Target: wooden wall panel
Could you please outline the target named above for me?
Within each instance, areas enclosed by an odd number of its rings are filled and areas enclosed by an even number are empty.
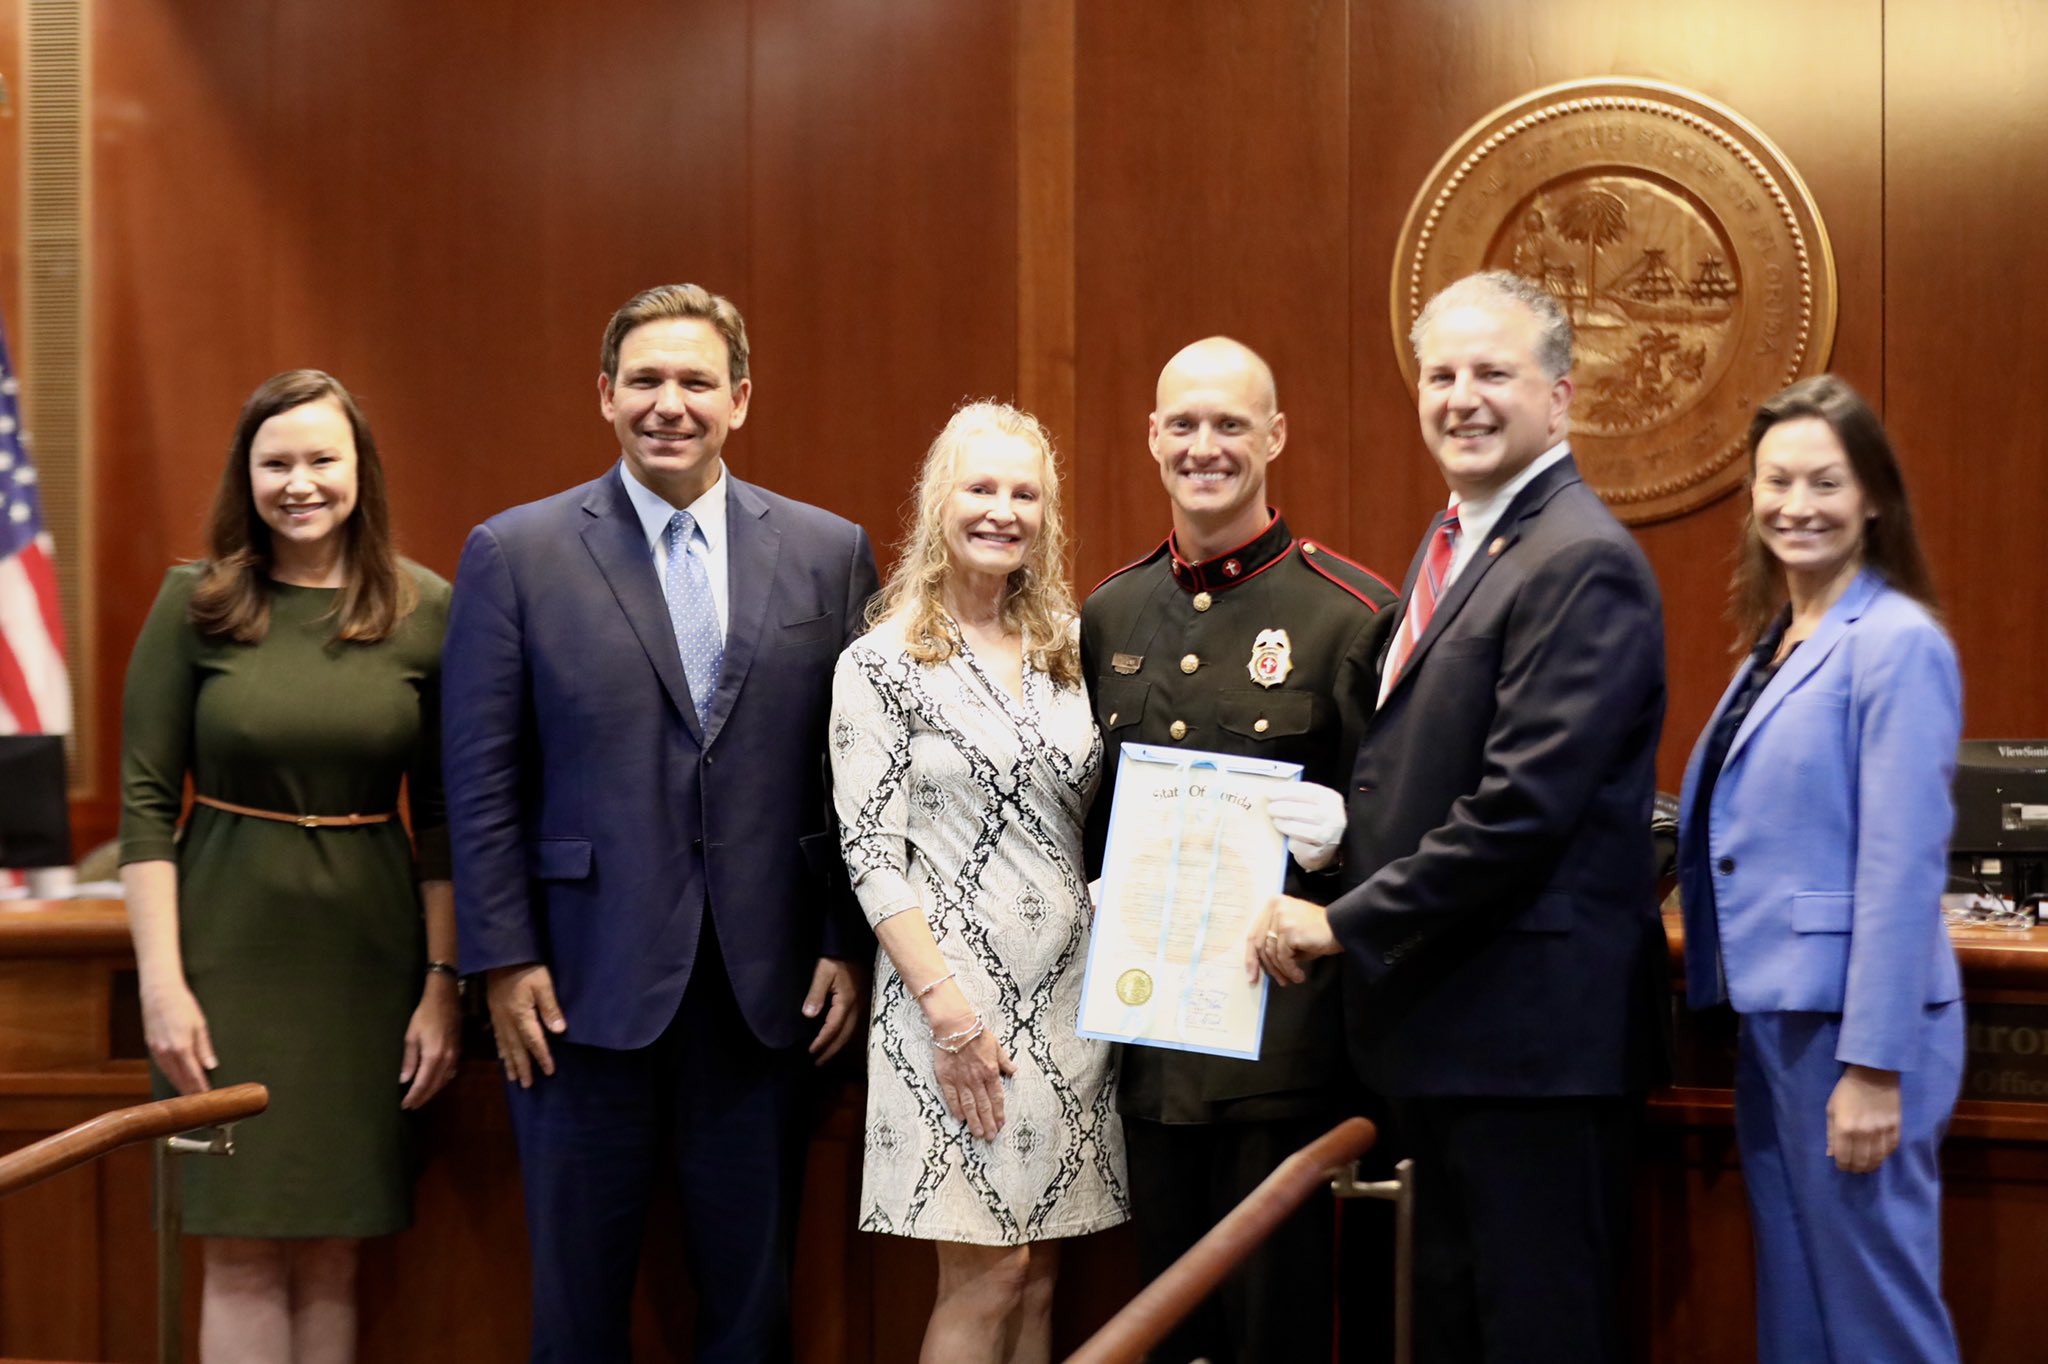
[[[129,653],[166,567],[198,550],[200,522],[239,403],[267,371],[271,236],[262,170],[266,75],[261,4],[248,0],[172,9],[148,0],[110,0],[93,8],[92,239],[94,290],[90,301],[93,470],[99,510],[91,630],[97,635],[99,694],[75,700],[79,722],[99,725],[99,802],[78,814],[76,837],[81,851],[112,835],[116,810],[120,689]]]
[[[1356,548],[1371,560],[1404,569],[1445,489],[1416,432],[1413,395],[1404,388],[1392,347],[1387,298],[1395,245],[1410,202],[1441,154],[1493,108],[1543,85],[1583,77],[1634,76],[1670,81],[1722,101],[1763,130],[1787,155],[1811,187],[1833,241],[1841,295],[1834,364],[1854,381],[1875,389],[1881,381],[1883,8],[1880,0],[1823,0],[1791,7],[1778,0],[1735,0],[1711,6],[1636,5],[1609,0],[1360,0],[1352,5],[1352,156],[1354,313],[1353,430],[1388,434],[1379,449],[1359,451],[1375,475],[1352,494]],[[1731,497],[1681,518],[1638,530],[1665,594],[1670,703],[1659,765],[1659,786],[1676,791],[1685,758],[1731,673],[1725,587],[1741,501]]]
[[[363,396],[389,461],[402,545],[446,573],[469,526],[496,510],[598,474],[615,453],[593,402],[598,334],[611,308],[646,283],[690,278],[735,297],[754,329],[759,406],[731,449],[736,472],[858,518],[887,547],[920,452],[960,398],[1015,395],[1047,417],[1068,461],[1081,590],[1163,534],[1167,509],[1143,440],[1155,373],[1174,348],[1213,331],[1237,335],[1272,359],[1292,427],[1273,493],[1297,527],[1397,576],[1444,489],[1421,445],[1386,323],[1391,252],[1409,201],[1442,150],[1495,105],[1554,80],[1619,73],[1665,79],[1723,100],[1764,130],[1808,179],[1832,235],[1842,299],[1834,365],[1882,404],[1905,457],[1967,674],[1970,733],[2039,734],[2048,699],[2036,638],[2048,582],[2029,568],[2033,509],[2048,505],[2048,466],[2035,447],[2048,392],[2031,375],[2048,313],[2048,273],[2031,241],[2048,208],[2035,168],[2048,150],[2048,16],[2028,0],[1740,0],[1682,8],[1633,0],[1391,0],[1255,5],[1242,0],[962,3],[957,0],[626,0],[596,20],[573,8],[305,0],[99,0],[94,10],[94,420],[100,692],[79,708],[101,731],[101,786],[111,793],[122,666],[165,566],[191,554],[238,402],[271,371],[309,362],[332,369]],[[1666,594],[1673,699],[1659,775],[1669,788],[1729,668],[1721,604],[1740,498],[1640,531]],[[899,1357],[921,1330],[931,1273],[923,1248],[848,1232],[847,1252],[868,1291],[842,1300],[848,1359]],[[519,1234],[501,1122],[470,1108],[454,1123],[498,1163],[438,1189],[422,1213],[490,1242]],[[1112,1236],[1071,1256],[1060,1330],[1069,1339],[1130,1271],[1127,1245]],[[412,1303],[418,1244],[399,1237],[365,1271],[385,1301]],[[456,1343],[410,1304],[372,1327]],[[0,224],[0,307],[16,296],[13,228]],[[79,812],[82,845],[112,832],[105,798]],[[652,1349],[675,1323],[645,1319]]]
[[[976,396],[1013,400],[1016,391],[1017,253],[1014,75],[1015,20],[1008,5],[926,0],[761,0],[753,8],[754,50],[748,211],[752,268],[745,307],[758,354],[756,404],[733,465],[769,486],[842,513],[866,525],[882,551],[895,540],[920,459],[954,406]]]
[[[418,558],[450,574],[464,534],[487,515],[595,476],[617,457],[616,443],[597,411],[598,340],[610,311],[641,286],[689,278],[730,290],[744,269],[745,6],[736,0],[681,6],[638,0],[595,21],[570,7],[425,6],[380,0],[358,5],[274,4],[267,192],[278,236],[271,303],[275,341],[267,370],[319,356],[366,398],[391,465],[399,528]]]
[[[302,137],[321,151],[318,159],[282,158],[274,173],[280,198],[301,207],[295,235],[306,244],[301,297],[280,309],[287,350],[328,350],[368,393],[391,459],[401,528],[421,559],[449,573],[468,527],[497,511],[597,475],[617,454],[596,408],[597,345],[608,313],[640,286],[688,278],[728,290],[745,267],[744,217],[745,7],[736,1],[688,7],[641,2],[596,24],[570,10],[529,13],[479,5],[427,10],[394,2],[364,7],[280,6],[281,67],[314,79],[279,82],[280,150]],[[648,58],[648,53],[690,53],[685,80],[678,65]]]
[[[0,1350],[11,1356],[36,1359],[65,1357],[78,1340],[80,1323],[99,1323],[103,1289],[97,1248],[101,1174],[92,1168],[71,1171],[10,1196],[0,1227],[0,1265],[33,1266],[34,1272],[0,1277]],[[0,1140],[10,1150],[46,1135],[39,1132],[20,1142],[7,1132]]]
[[[23,20],[21,0],[0,0],[0,89],[0,187],[10,188],[10,193],[0,197],[0,319],[4,319],[8,344],[18,366],[23,354],[21,334],[24,323],[22,312],[22,115],[23,99],[22,30]]]
[[[1296,530],[1349,549],[1356,538],[1345,508],[1359,497],[1347,398],[1352,357],[1347,83],[1344,9],[1335,5],[1254,6],[1226,0],[1150,1],[1077,7],[1075,228],[1077,423],[1072,450],[1081,515],[1080,588],[1155,545],[1169,528],[1168,505],[1144,441],[1158,371],[1180,346],[1213,333],[1230,334],[1263,354],[1274,368],[1290,442],[1272,474],[1272,496]]]
[[[572,9],[312,3],[187,5],[111,0],[97,10],[94,339],[97,482],[113,533],[101,536],[97,625],[106,686],[86,706],[109,739],[102,747],[108,785],[117,756],[120,676],[164,567],[201,550],[200,525],[241,400],[268,374],[300,364],[330,369],[362,397],[387,463],[401,548],[447,575],[469,528],[494,512],[597,475],[617,454],[595,402],[599,339],[608,314],[638,287],[687,278],[742,296],[746,270],[747,6],[740,0],[680,6],[637,0],[596,23]],[[80,846],[112,834],[114,809],[108,800],[80,812]]]
[[[2048,164],[2048,8],[2025,0],[1889,0],[1886,27],[1884,416],[1907,473],[1920,529],[1965,673],[1965,734],[1984,737],[2038,737],[2048,732],[2048,664],[2041,624],[2048,616],[2048,577],[2039,566],[2040,522],[2048,506],[2048,393],[2040,358],[2048,352],[2048,261],[2039,245],[2048,196],[2039,168]]]
[[[1075,430],[1075,234],[1076,0],[1035,0],[1017,7],[1016,152],[1018,207],[1018,262],[1017,383],[1019,403],[1034,413],[1053,435],[1068,468],[1072,463],[1067,443]],[[1081,509],[1070,483],[1065,503],[1073,514]]]

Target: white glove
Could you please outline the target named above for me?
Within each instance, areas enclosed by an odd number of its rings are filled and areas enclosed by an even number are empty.
[[[1320,871],[1330,864],[1341,845],[1347,822],[1345,798],[1332,788],[1301,781],[1267,800],[1267,811],[1275,829],[1287,839],[1290,853],[1303,869],[1311,872]]]

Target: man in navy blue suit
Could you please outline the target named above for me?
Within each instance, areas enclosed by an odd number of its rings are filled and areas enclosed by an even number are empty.
[[[1627,1242],[1631,1136],[1643,1092],[1659,1077],[1667,955],[1655,898],[1649,821],[1665,692],[1660,595],[1644,555],[1578,475],[1565,440],[1571,392],[1571,324],[1555,298],[1519,276],[1496,271],[1455,282],[1426,306],[1413,329],[1421,432],[1452,493],[1414,559],[1353,775],[1344,859],[1351,887],[1327,906],[1280,899],[1254,928],[1247,957],[1284,984],[1302,978],[1305,959],[1343,953],[1352,1057],[1371,1086],[1388,1097],[1417,1168],[1415,1303],[1420,1360],[1590,1364],[1622,1358],[1619,1277]]]
[[[597,392],[622,458],[594,481],[497,515],[472,532],[462,555],[444,652],[444,741],[463,971],[484,976],[520,1154],[533,1254],[534,1360],[627,1360],[629,1307],[651,1183],[665,1162],[679,1184],[686,1256],[698,1289],[698,1360],[756,1362],[789,1356],[789,1254],[802,1160],[804,1078],[857,1031],[872,945],[844,882],[823,774],[831,671],[878,582],[872,551],[860,526],[730,477],[721,458],[727,437],[745,422],[751,393],[745,325],[732,303],[693,284],[649,289],[624,304],[605,330]]]

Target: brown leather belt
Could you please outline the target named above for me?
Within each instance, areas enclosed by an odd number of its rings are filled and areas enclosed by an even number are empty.
[[[237,815],[296,825],[303,828],[354,827],[387,823],[395,817],[395,812],[366,814],[326,815],[296,815],[245,806],[194,793],[195,803]]]

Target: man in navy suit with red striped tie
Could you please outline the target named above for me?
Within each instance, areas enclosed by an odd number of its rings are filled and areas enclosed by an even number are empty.
[[[1644,555],[1577,473],[1567,444],[1572,328],[1556,298],[1517,275],[1492,271],[1454,283],[1425,306],[1413,329],[1421,432],[1452,494],[1416,556],[1351,781],[1344,868],[1351,887],[1327,905],[1279,898],[1251,932],[1247,965],[1290,985],[1313,958],[1342,954],[1352,1058],[1367,1082],[1388,1098],[1416,1168],[1416,1309],[1420,1360],[1579,1364],[1621,1358],[1620,1260],[1627,1243],[1631,1139],[1643,1092],[1660,1077],[1667,955],[1655,898],[1649,822],[1665,693],[1660,595]]]

